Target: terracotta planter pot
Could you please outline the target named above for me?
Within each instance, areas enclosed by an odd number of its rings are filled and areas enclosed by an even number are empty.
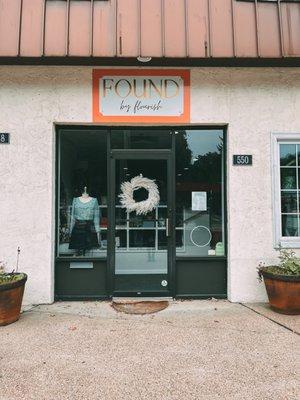
[[[21,274],[25,277],[17,281],[1,285],[0,286],[0,326],[11,324],[19,319],[23,296],[25,284],[27,280],[27,274]]]
[[[268,296],[270,305],[273,310],[283,314],[294,315],[300,314],[300,276],[286,276],[274,275],[261,269],[261,273],[264,279],[266,289]]]

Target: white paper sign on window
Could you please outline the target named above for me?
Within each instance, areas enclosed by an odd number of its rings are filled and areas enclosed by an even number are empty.
[[[198,191],[196,192],[192,192],[192,211],[206,211],[207,209],[207,194],[206,192],[202,192]]]

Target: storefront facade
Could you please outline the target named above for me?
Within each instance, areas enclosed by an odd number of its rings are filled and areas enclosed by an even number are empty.
[[[186,68],[189,78],[188,122],[159,120],[152,122],[131,120],[125,121],[95,121],[93,90],[93,71],[102,69],[90,67],[51,67],[1,66],[0,70],[1,132],[10,132],[10,144],[0,146],[2,189],[0,213],[2,235],[1,244],[2,258],[13,264],[17,246],[21,247],[21,268],[30,275],[25,299],[26,303],[48,303],[56,299],[108,298],[115,295],[138,296],[151,295],[200,298],[219,297],[235,301],[260,301],[266,299],[264,289],[258,282],[256,269],[259,261],[276,262],[278,243],[297,248],[298,225],[298,208],[291,205],[292,200],[298,204],[298,183],[293,186],[293,174],[298,172],[298,164],[285,163],[284,153],[289,158],[298,145],[300,128],[299,102],[300,74],[296,68],[257,68],[253,69],[231,68]],[[121,184],[139,175],[156,181],[160,198],[159,202],[151,212],[141,216],[129,212],[120,205]],[[78,245],[78,235],[71,244],[74,215],[73,199],[81,196],[85,187],[92,198],[97,199],[98,213],[92,216],[98,245],[84,249]],[[233,165],[233,155],[252,155],[252,165]],[[141,189],[134,194],[135,201],[144,201],[148,195]],[[142,68],[143,77],[154,72],[158,68]],[[169,68],[163,68],[167,77]],[[278,201],[282,205],[278,213]]]
[[[226,297],[226,287],[225,218],[224,214],[225,198],[224,153],[225,127],[172,126],[168,127],[71,127],[58,126],[57,139],[59,150],[59,194],[56,275],[56,293],[58,298],[90,296],[124,295],[139,296],[152,295],[205,297],[210,296]],[[153,180],[157,186],[159,203],[143,216],[124,208],[120,202],[122,184],[141,177]],[[72,217],[78,207],[88,207],[73,199],[82,195],[85,186],[92,198],[97,198],[99,211],[93,212],[94,226],[100,226],[96,245],[86,250]],[[147,200],[148,194],[140,189],[133,192],[136,203]]]

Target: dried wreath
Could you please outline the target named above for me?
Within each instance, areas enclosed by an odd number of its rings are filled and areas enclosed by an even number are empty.
[[[122,192],[119,196],[121,205],[129,212],[135,211],[137,215],[145,215],[151,211],[159,204],[160,198],[159,191],[155,181],[148,178],[146,178],[141,175],[131,178],[131,181],[123,182],[121,185],[121,192]],[[144,187],[148,192],[148,199],[138,202],[134,201],[133,195],[134,191],[139,189]]]

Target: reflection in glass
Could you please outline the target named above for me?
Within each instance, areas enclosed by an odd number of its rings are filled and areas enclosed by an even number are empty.
[[[200,247],[201,248],[207,246],[211,241],[212,237],[210,229],[204,225],[196,225],[192,230],[190,234],[190,239],[194,246]]]
[[[145,127],[143,130],[139,129],[134,129],[128,130],[124,129],[120,130],[112,130],[111,135],[111,147],[115,149],[122,149],[126,148],[131,149],[167,149],[171,148],[171,142],[172,138],[170,130],[163,129],[155,130],[147,130]]]
[[[168,266],[168,256],[165,232],[166,229],[165,224],[167,205],[167,162],[165,159],[161,160],[147,159],[117,159],[115,163],[116,175],[115,179],[116,195],[115,199],[116,203],[116,211],[121,207],[119,197],[122,183],[131,179],[141,174],[150,179],[154,179],[158,187],[160,195],[160,203],[154,210],[145,215],[138,215],[134,212],[123,211],[126,213],[123,235],[127,235],[127,245],[123,247],[116,246],[115,263],[116,287],[124,283],[124,276],[129,275],[136,275],[135,279],[143,286],[147,287],[151,280],[153,290],[161,290],[161,274],[167,274]],[[143,201],[148,196],[148,192],[137,190],[134,194],[135,201]],[[117,230],[116,235],[120,236]]]
[[[281,189],[296,189],[296,168],[281,168],[280,172],[281,176]]]
[[[129,231],[129,245],[131,249],[134,248],[145,248],[147,249],[152,247],[153,249],[155,246],[155,230],[134,230],[134,229]]]
[[[130,213],[128,219],[129,217],[129,226],[132,227],[138,227],[151,228],[155,227],[156,222],[155,211],[155,210],[151,212],[144,216],[138,215],[135,214],[137,213]]]
[[[167,242],[166,231],[164,230],[159,230],[158,233],[158,249],[161,250],[167,250]]]
[[[126,226],[127,222],[126,210],[120,207],[118,209],[117,207],[115,212],[116,212],[115,216],[116,220],[116,225],[117,227],[121,227]]]
[[[127,247],[127,238],[126,231],[124,230],[116,230],[115,236],[116,248],[121,249],[126,249]]]
[[[296,145],[294,144],[281,144],[280,147],[280,165],[283,166],[295,166],[296,164]]]
[[[184,230],[182,229],[176,229],[176,243],[177,253],[179,253],[180,249],[183,249],[184,241]]]
[[[175,219],[176,221],[175,226],[178,227],[182,227],[183,225],[183,219],[184,209],[182,205],[180,206],[176,206],[176,212]]]
[[[216,256],[225,255],[224,236],[224,223],[223,166],[223,130],[184,130],[177,133],[176,138],[176,237],[177,255],[184,256]],[[177,229],[182,226],[182,230]]]
[[[282,213],[295,213],[298,211],[297,200],[297,192],[295,191],[292,192],[290,191],[287,192],[283,191],[281,193],[281,209]]]
[[[290,215],[282,215],[282,236],[286,237],[295,236],[299,236],[298,225],[298,216]]]
[[[165,227],[166,225],[167,211],[167,207],[161,206],[158,209],[158,227]]]

